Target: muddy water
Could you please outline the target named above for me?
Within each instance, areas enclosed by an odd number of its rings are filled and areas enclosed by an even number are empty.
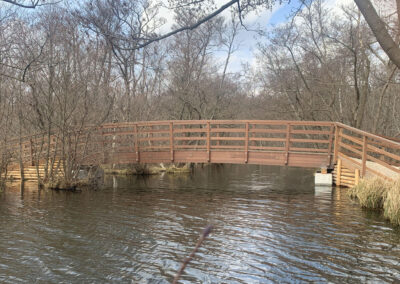
[[[246,283],[353,282],[394,282],[400,279],[400,231],[386,223],[378,214],[364,211],[348,199],[343,189],[314,188],[312,170],[292,168],[257,166],[227,166],[223,167],[207,167],[189,175],[172,175],[124,178],[107,178],[105,188],[97,191],[74,193],[39,191],[29,184],[22,192],[17,185],[0,194],[0,283],[168,283],[172,280],[182,261],[196,243],[200,231],[208,224],[213,224],[215,229],[186,270],[181,283]]]

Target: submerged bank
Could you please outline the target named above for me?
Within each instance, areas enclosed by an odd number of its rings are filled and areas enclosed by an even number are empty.
[[[400,180],[392,181],[388,181],[378,177],[368,179],[364,179],[359,182],[359,184],[350,189],[349,192],[350,197],[357,199],[362,207],[364,208],[382,211],[385,218],[389,220],[394,225],[400,226]]]
[[[102,165],[102,170],[103,168],[105,174],[126,176],[133,175],[155,175],[163,173],[189,173],[194,169],[194,164],[190,163],[182,164],[177,164],[179,165],[173,163],[169,164],[165,164],[161,163],[162,164],[139,164],[121,165],[117,165],[117,167],[112,167],[112,165]]]

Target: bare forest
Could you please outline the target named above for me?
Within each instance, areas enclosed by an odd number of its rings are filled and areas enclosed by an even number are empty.
[[[76,137],[91,134],[88,130],[107,122],[126,122],[156,120],[213,119],[277,119],[323,121],[337,121],[381,135],[400,137],[399,70],[382,49],[355,2],[332,10],[323,0],[301,1],[283,23],[254,29],[245,25],[246,12],[278,5],[280,1],[268,1],[258,7],[250,1],[246,7],[232,5],[223,13],[208,18],[215,5],[204,2],[143,0],[133,1],[103,0],[45,2],[25,2],[26,6],[37,4],[34,10],[0,0],[0,146],[3,150],[0,164],[4,169],[11,158],[6,149],[34,133],[43,144],[54,142],[62,153],[70,153],[63,166],[67,173],[72,173],[76,158]],[[243,64],[240,70],[231,69],[232,59],[241,47],[239,33],[252,33],[259,43],[254,47],[255,65]],[[400,39],[399,20],[395,1],[375,1],[378,12],[392,38],[398,43]],[[160,13],[166,4],[176,20],[171,29],[178,32],[162,37],[165,20]],[[46,162],[52,162],[49,151]],[[52,170],[53,166],[46,166],[46,172]]]

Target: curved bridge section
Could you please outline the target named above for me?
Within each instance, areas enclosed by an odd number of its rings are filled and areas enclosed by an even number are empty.
[[[253,164],[278,165],[283,165],[303,167],[328,167],[332,161],[333,146],[335,125],[331,122],[279,121],[266,121],[244,120],[237,121],[219,120],[200,121],[163,121],[149,122],[106,124],[102,126],[102,135],[104,139],[104,163],[158,163],[179,162]]]
[[[26,170],[40,172],[45,168],[59,170],[65,174],[69,172],[76,172],[80,165],[148,163],[165,163],[174,162],[256,164],[322,168],[335,166],[335,178],[338,184],[356,184],[360,177],[379,176],[394,180],[400,176],[400,143],[394,139],[379,136],[335,122],[240,120],[187,120],[185,121],[164,121],[121,123],[110,123],[95,127],[75,129],[67,133],[50,135],[42,134],[20,138],[9,144],[6,150],[11,155],[14,167],[10,167],[16,172],[19,164],[23,164]]]

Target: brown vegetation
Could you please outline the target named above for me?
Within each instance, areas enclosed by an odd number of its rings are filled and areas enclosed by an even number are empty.
[[[359,184],[349,190],[349,195],[353,198],[357,198],[361,206],[368,209],[374,209],[383,210],[384,216],[386,218],[392,223],[396,225],[400,225],[400,179],[394,182],[385,180],[381,178],[376,177],[371,179],[365,179],[361,180]]]
[[[391,184],[385,180],[378,177],[370,179],[362,179],[359,184],[350,189],[349,190],[349,195],[354,198],[358,199],[362,207],[372,209],[382,209],[385,201],[387,197],[387,194],[391,186]]]
[[[391,186],[388,191],[387,194],[384,204],[383,209],[384,207],[384,216],[390,220],[393,224],[400,225],[400,179],[396,182],[391,184]]]

